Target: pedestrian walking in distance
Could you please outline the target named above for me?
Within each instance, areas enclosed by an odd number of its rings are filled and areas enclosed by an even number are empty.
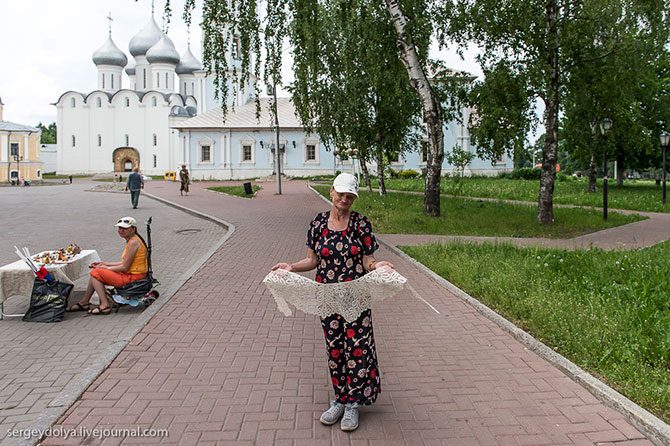
[[[189,190],[190,176],[185,164],[182,164],[181,169],[179,172],[180,180],[180,195],[184,196],[184,194],[188,195]]]
[[[140,194],[140,190],[144,188],[144,182],[142,177],[139,173],[139,168],[135,167],[128,177],[125,190],[130,192],[131,198],[131,202],[133,209],[137,209]]]
[[[322,283],[332,283],[352,281],[363,276],[368,272],[383,266],[394,268],[390,261],[376,261],[374,254],[378,247],[370,221],[364,216],[350,209],[358,194],[358,182],[356,177],[346,172],[336,177],[330,191],[332,206],[330,211],[320,213],[311,221],[307,233],[307,253],[305,258],[295,263],[277,263],[271,270],[280,269],[297,272],[309,271],[316,268],[316,281]],[[377,361],[373,331],[371,310],[367,309],[353,322],[346,321],[343,316],[336,314],[321,319],[326,343],[328,366],[335,397],[330,406],[320,417],[320,422],[327,425],[335,424],[341,417],[340,428],[345,431],[352,431],[358,428],[359,422],[358,406],[373,404],[381,390],[380,372]]]

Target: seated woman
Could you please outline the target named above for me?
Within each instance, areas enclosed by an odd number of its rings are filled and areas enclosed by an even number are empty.
[[[81,301],[69,307],[67,311],[86,311],[93,315],[106,315],[111,313],[112,305],[105,292],[105,286],[120,287],[129,283],[146,277],[148,270],[146,242],[137,234],[137,224],[135,219],[131,217],[123,217],[116,224],[119,236],[126,240],[126,245],[123,251],[119,262],[95,262],[90,265],[91,271],[87,290]],[[99,306],[91,308],[90,301],[95,290],[100,300]]]

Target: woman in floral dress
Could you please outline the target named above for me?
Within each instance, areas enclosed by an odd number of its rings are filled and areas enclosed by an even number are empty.
[[[370,271],[383,266],[394,267],[390,262],[375,260],[374,253],[378,247],[370,221],[364,216],[350,209],[358,194],[358,181],[352,174],[342,173],[335,180],[330,192],[332,203],[331,210],[317,215],[310,224],[307,235],[307,256],[296,263],[279,263],[272,268],[298,272],[308,271],[316,268],[316,281],[322,283],[333,283],[350,281],[361,277]],[[341,418],[341,430],[352,431],[358,428],[358,406],[374,403],[381,389],[380,372],[377,364],[371,312],[368,308],[361,313],[356,321],[348,322],[340,315],[334,314],[321,320],[326,342],[329,370],[335,398],[319,419],[323,424],[332,425]]]

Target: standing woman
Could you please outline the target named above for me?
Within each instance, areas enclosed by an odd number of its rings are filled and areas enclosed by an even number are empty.
[[[271,268],[297,272],[309,271],[316,268],[316,281],[322,283],[332,283],[352,281],[379,267],[386,266],[393,268],[391,262],[375,260],[374,253],[378,247],[370,221],[364,216],[350,209],[358,194],[358,182],[355,176],[343,172],[335,178],[330,194],[332,209],[317,215],[310,224],[307,235],[307,253],[305,258],[295,263],[279,263]],[[342,417],[340,426],[343,431],[352,431],[358,428],[358,406],[374,403],[381,389],[380,374],[377,364],[371,312],[369,308],[361,313],[356,321],[348,322],[338,313],[321,319],[327,347],[328,365],[335,396],[328,409],[321,415],[320,420],[323,424],[332,425]]]
[[[180,195],[182,195],[182,197],[185,192],[187,196],[189,191],[190,176],[185,164],[182,164],[181,169],[179,172],[181,185],[180,188]]]

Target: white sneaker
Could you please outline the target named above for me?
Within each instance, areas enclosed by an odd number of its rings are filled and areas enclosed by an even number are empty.
[[[337,422],[342,416],[345,411],[345,405],[341,404],[335,400],[330,403],[330,408],[321,414],[320,422],[326,425],[331,425]]]
[[[358,403],[354,403],[350,404],[346,404],[343,416],[341,422],[341,429],[344,431],[353,431],[357,429],[359,424],[358,419],[359,421]]]

